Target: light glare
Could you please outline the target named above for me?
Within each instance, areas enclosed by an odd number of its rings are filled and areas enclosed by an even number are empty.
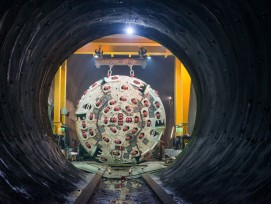
[[[134,32],[133,28],[129,26],[129,27],[126,28],[126,33],[129,34],[133,34]]]

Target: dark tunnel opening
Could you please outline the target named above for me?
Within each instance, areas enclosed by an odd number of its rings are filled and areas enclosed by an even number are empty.
[[[166,46],[184,63],[193,79],[198,102],[197,115],[192,141],[184,154],[180,156],[175,164],[168,169],[162,177],[164,182],[169,185],[174,185],[174,189],[189,201],[196,203],[267,203],[271,201],[271,177],[270,168],[271,164],[270,125],[270,64],[271,28],[270,5],[265,1],[183,1],[112,1],[105,0],[96,2],[82,1],[39,1],[3,1],[0,5],[0,78],[0,91],[1,95],[0,124],[1,135],[0,140],[0,201],[7,203],[38,202],[64,202],[66,198],[76,187],[77,183],[83,179],[84,174],[73,167],[50,141],[51,132],[46,107],[51,82],[58,68],[67,56],[88,42],[103,36],[120,33],[128,19],[135,21],[137,34],[154,40]]]

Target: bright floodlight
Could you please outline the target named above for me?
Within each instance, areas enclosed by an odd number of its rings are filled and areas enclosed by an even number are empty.
[[[98,58],[98,55],[94,55],[94,58]]]
[[[134,32],[133,28],[129,26],[129,27],[126,28],[126,33],[129,34],[133,34]]]
[[[151,59],[151,56],[148,56],[147,59]]]

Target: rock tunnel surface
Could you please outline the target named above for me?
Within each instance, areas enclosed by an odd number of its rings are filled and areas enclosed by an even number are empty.
[[[271,19],[270,6],[267,1],[193,1],[189,0],[177,1],[131,1],[108,0],[92,1],[0,1],[0,104],[0,202],[10,203],[35,202],[64,202],[68,194],[76,188],[76,184],[83,178],[84,174],[72,166],[60,153],[50,140],[51,132],[47,112],[47,101],[51,82],[59,66],[67,56],[83,45],[90,41],[106,35],[121,33],[128,19],[136,23],[137,34],[157,41],[172,51],[186,66],[193,80],[198,101],[197,116],[192,141],[187,149],[177,161],[162,177],[165,183],[174,185],[175,191],[194,203],[271,203],[271,157],[270,112],[271,96],[270,92],[271,40]]]

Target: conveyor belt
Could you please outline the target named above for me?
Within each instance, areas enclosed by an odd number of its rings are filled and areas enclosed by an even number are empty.
[[[158,197],[164,204],[176,204],[176,201],[168,194],[164,191],[162,187],[155,182],[149,175],[150,174],[143,174],[142,176],[145,181],[146,181],[149,186],[154,192]]]

